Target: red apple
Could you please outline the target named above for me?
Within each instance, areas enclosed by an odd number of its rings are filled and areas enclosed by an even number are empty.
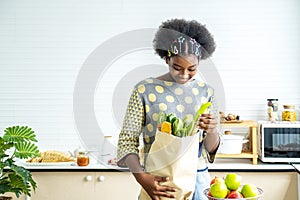
[[[210,191],[208,191],[207,195],[211,197],[212,197],[212,195]]]
[[[216,176],[211,180],[210,185],[210,186],[215,183],[218,182],[224,182],[224,179]]]
[[[243,195],[239,192],[235,190],[232,190],[232,192],[231,190],[227,196],[228,199],[236,199],[243,198]]]

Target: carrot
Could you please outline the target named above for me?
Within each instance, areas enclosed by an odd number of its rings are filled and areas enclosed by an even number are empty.
[[[170,122],[164,121],[161,125],[161,132],[164,132],[170,134],[172,133],[172,129],[171,126],[172,126]]]

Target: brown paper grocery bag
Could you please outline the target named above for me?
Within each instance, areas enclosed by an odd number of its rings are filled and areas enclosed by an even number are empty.
[[[157,132],[154,143],[152,145],[147,158],[145,165],[145,171],[151,174],[164,177],[167,176],[171,179],[167,182],[163,182],[162,185],[166,185],[171,186],[177,188],[177,192],[175,192],[176,198],[178,200],[185,200],[192,199],[192,195],[195,187],[197,168],[198,158],[199,136],[198,134],[193,135],[193,136],[181,137],[174,136],[166,133],[161,132]],[[142,189],[140,196],[140,200],[151,200],[148,194]],[[165,197],[159,198],[162,200],[170,199]]]

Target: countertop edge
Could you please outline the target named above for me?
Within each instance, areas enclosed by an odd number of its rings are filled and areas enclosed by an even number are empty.
[[[102,168],[96,169],[98,168],[83,168],[85,169],[79,168],[46,168],[25,168],[29,171],[32,172],[130,172],[129,169],[118,169]]]
[[[232,171],[239,172],[300,172],[300,164],[282,163],[264,163],[260,162],[256,165],[251,164],[250,160],[246,159],[237,159],[233,161],[232,159],[219,159],[212,163],[208,163],[208,171],[211,172],[234,172]],[[28,170],[32,172],[85,172],[83,171],[92,172],[130,172],[128,168],[124,168],[113,165],[106,165],[98,163],[94,163],[87,166],[67,165],[69,166],[42,166],[34,165],[36,166],[27,165],[21,162],[21,166],[25,167]]]
[[[230,169],[226,168],[228,169],[208,169],[209,172],[297,172],[297,170],[293,168],[285,169]]]
[[[124,170],[118,169],[101,169],[89,168],[83,169],[79,168],[75,169],[67,168],[58,168],[54,169],[46,168],[30,168],[26,170],[28,170],[31,172],[131,172],[127,169],[122,169]],[[209,172],[259,172],[298,172],[297,170],[293,168],[287,169],[233,169],[227,168],[225,169],[208,169]]]

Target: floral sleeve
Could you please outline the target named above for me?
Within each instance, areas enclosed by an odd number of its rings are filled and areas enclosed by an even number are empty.
[[[118,166],[122,167],[126,167],[125,160],[126,156],[130,154],[139,154],[139,137],[142,131],[142,127],[144,126],[144,118],[145,120],[144,112],[144,108],[142,100],[136,89],[134,89],[134,90],[129,100],[129,101],[124,119],[123,124],[123,126],[121,132],[119,136],[118,145],[117,156],[118,162]]]

